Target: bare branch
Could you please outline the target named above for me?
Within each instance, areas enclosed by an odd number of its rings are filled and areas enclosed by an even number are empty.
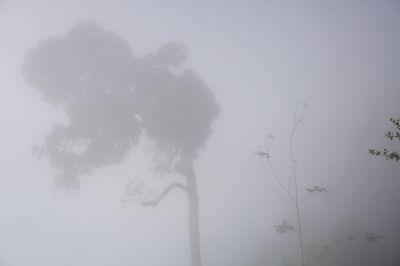
[[[186,192],[187,192],[187,188],[186,185],[183,184],[178,182],[175,182],[171,184],[166,188],[164,190],[157,198],[151,201],[142,202],[142,207],[146,207],[150,206],[152,207],[156,207],[159,203],[169,192],[175,188],[179,188]]]
[[[293,180],[295,176],[296,168],[295,170],[296,164],[296,160],[294,154],[293,148],[295,137],[296,132],[299,124],[297,121],[294,121],[293,127],[290,136],[290,148],[292,164],[292,173],[289,179],[288,184],[288,189],[290,189],[291,183]]]
[[[298,124],[302,122],[300,122],[294,121],[294,123],[290,138],[290,151],[292,162],[292,179],[289,180],[289,186],[291,181],[293,179],[294,186],[295,192],[295,206],[298,224],[298,231],[300,244],[301,254],[301,258],[302,266],[305,266],[304,259],[304,253],[302,227],[300,212],[298,190],[297,178],[296,173],[296,163],[294,151],[294,139]]]
[[[271,172],[269,173],[268,172],[263,164],[262,164],[264,171],[268,174],[270,174],[274,177],[278,184],[281,188],[294,203],[295,201],[295,200],[294,196],[290,193],[289,189],[284,186],[279,178],[275,172],[271,162],[269,158],[266,159],[266,160],[269,166]]]
[[[274,190],[275,194],[283,201],[294,207],[295,207],[295,204],[290,200],[292,199],[287,199],[280,194],[275,188]]]

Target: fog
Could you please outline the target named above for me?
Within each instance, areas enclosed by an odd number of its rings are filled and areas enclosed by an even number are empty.
[[[129,265],[152,266],[233,266],[302,265],[298,232],[302,229],[305,265],[400,265],[399,161],[369,154],[370,149],[400,150],[398,139],[390,140],[384,134],[396,129],[389,118],[400,119],[400,3],[396,1],[128,1],[0,0],[0,158],[2,170],[0,192],[0,266],[125,266]],[[289,186],[291,195],[296,195],[302,221],[299,227],[295,208],[282,199],[287,194],[275,177]],[[276,229],[284,220],[295,227],[279,234]],[[54,149],[63,142],[66,148],[69,140],[80,142],[68,150]],[[177,184],[158,203],[157,198],[169,184]],[[294,162],[298,191],[291,180]],[[291,131],[299,123],[291,146]],[[84,61],[82,69],[72,67],[81,66],[73,60]],[[38,149],[45,154],[39,159]]]

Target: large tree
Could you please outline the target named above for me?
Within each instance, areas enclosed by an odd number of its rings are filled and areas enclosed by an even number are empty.
[[[195,72],[181,67],[187,53],[184,47],[175,43],[168,43],[153,53],[142,56],[135,56],[131,53],[128,43],[112,31],[105,30],[94,22],[78,23],[66,36],[57,36],[46,39],[27,52],[23,65],[23,74],[27,83],[40,92],[44,100],[52,104],[62,107],[67,117],[67,123],[57,124],[45,138],[44,143],[36,148],[38,154],[48,159],[51,166],[58,171],[56,183],[70,187],[79,187],[79,176],[90,173],[94,169],[108,165],[119,164],[133,147],[143,135],[156,143],[167,157],[176,162],[171,169],[185,177],[186,183],[172,183],[153,201],[143,202],[142,206],[156,206],[168,192],[175,188],[181,189],[187,194],[189,210],[189,226],[192,266],[200,266],[199,212],[196,179],[193,163],[211,132],[211,124],[220,110],[212,92]]]

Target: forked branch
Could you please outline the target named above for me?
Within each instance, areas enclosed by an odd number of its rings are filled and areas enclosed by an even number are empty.
[[[156,207],[165,196],[167,196],[168,193],[175,188],[179,188],[186,192],[187,192],[187,188],[186,185],[183,184],[178,182],[175,182],[171,184],[166,188],[164,190],[158,197],[151,201],[146,201],[141,203],[142,207],[146,207],[150,206],[152,207]]]

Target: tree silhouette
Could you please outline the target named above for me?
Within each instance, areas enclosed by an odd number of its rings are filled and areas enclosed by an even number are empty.
[[[83,22],[74,27],[65,37],[55,36],[41,42],[27,53],[23,66],[23,74],[27,83],[39,91],[45,101],[62,107],[68,119],[67,124],[56,124],[53,129],[46,137],[44,143],[35,148],[39,155],[48,159],[51,166],[58,171],[57,183],[69,187],[78,187],[79,176],[90,173],[94,169],[104,166],[117,164],[122,161],[133,146],[138,143],[141,136],[149,138],[160,147],[160,151],[176,162],[172,167],[174,171],[185,176],[186,183],[173,183],[166,188],[161,195],[152,201],[142,203],[143,206],[156,206],[173,188],[180,188],[187,194],[189,210],[189,222],[192,266],[201,266],[198,211],[198,199],[195,174],[193,163],[211,132],[211,124],[219,112],[219,107],[212,92],[195,72],[181,67],[186,57],[186,51],[184,47],[175,43],[167,43],[154,53],[135,57],[131,52],[128,44],[114,32],[105,30],[94,22]]]
[[[275,192],[280,199],[295,209],[297,224],[297,229],[294,225],[290,224],[285,220],[279,225],[274,226],[276,233],[296,232],[299,238],[300,255],[301,265],[306,266],[306,261],[304,247],[302,219],[301,210],[301,205],[304,200],[300,198],[299,187],[299,183],[297,171],[297,162],[295,154],[294,145],[298,134],[304,124],[304,119],[307,109],[307,103],[303,103],[299,106],[297,106],[293,117],[293,123],[290,135],[290,161],[291,175],[285,179],[281,177],[275,170],[273,166],[271,152],[273,143],[276,137],[270,134],[267,137],[267,145],[265,151],[255,151],[254,153],[260,158],[263,169],[265,173],[272,176],[276,182],[279,188],[279,190]],[[311,195],[317,193],[327,193],[328,191],[324,186],[314,186],[313,187],[304,189]]]

